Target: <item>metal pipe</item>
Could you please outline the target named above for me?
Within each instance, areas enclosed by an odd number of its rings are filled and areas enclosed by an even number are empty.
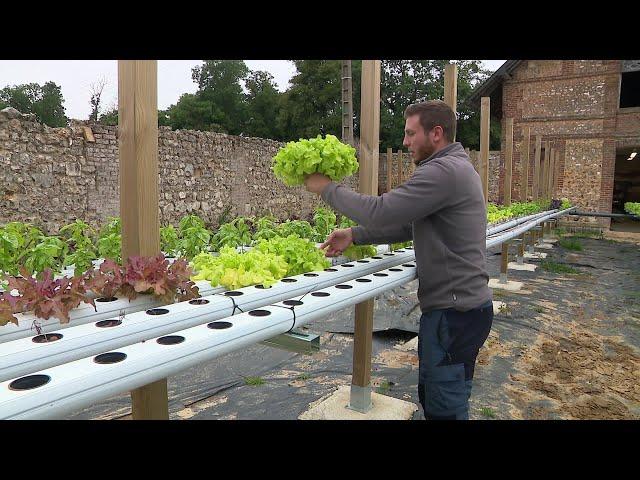
[[[24,338],[6,343],[0,351],[0,381],[64,363],[173,332],[283,300],[304,295],[311,291],[342,283],[367,274],[413,261],[415,256],[410,249],[336,266],[323,271],[311,272],[284,279],[267,289],[251,286],[186,302],[181,302],[154,309],[132,313],[122,320],[117,316],[103,322],[97,322],[56,331],[62,338],[37,343],[36,339],[42,340],[42,335],[30,338]]]
[[[620,218],[629,218],[640,222],[640,216],[631,214],[621,214],[602,212],[587,212],[577,211],[570,213],[570,215],[581,216],[603,217]]]
[[[124,347],[119,350],[57,366],[25,377],[0,383],[0,419],[35,419],[56,418],[116,394],[132,390],[170,376],[206,361],[270,338],[349,306],[359,303],[417,278],[415,264],[400,266],[356,279],[308,295],[297,303],[284,302],[237,315],[224,321],[213,322],[179,331],[168,337],[162,337]]]
[[[487,236],[494,235],[494,234],[508,229],[534,219],[539,218],[553,212],[558,211],[554,209],[522,217],[515,219],[487,228]]]

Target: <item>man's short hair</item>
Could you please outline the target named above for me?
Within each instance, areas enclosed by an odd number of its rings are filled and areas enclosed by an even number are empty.
[[[426,133],[436,126],[441,126],[445,137],[450,142],[454,142],[456,131],[456,116],[452,109],[442,100],[431,100],[409,105],[404,112],[404,118],[406,119],[410,116],[419,115],[421,124]]]

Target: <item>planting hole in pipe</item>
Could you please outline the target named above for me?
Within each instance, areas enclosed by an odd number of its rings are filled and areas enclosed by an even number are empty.
[[[228,292],[224,292],[224,295],[232,297],[240,296],[243,295],[243,292],[237,291],[226,291]]]
[[[403,253],[404,253],[404,250],[396,250],[396,252]]]
[[[103,320],[95,323],[95,326],[101,328],[114,327],[119,325],[123,322],[122,321],[118,319],[109,319],[107,320]]]
[[[283,304],[290,306],[296,306],[303,305],[303,302],[298,300],[286,300],[282,302],[284,303]]]
[[[332,272],[336,272],[339,270],[332,268],[328,268],[323,271]]]
[[[310,295],[317,297],[326,297],[330,295],[330,293],[326,292],[314,292]]]
[[[107,353],[101,354],[94,357],[94,362],[100,364],[111,364],[121,362],[128,356],[124,353],[120,352],[109,352]]]
[[[119,298],[111,296],[113,297],[101,297],[96,299],[95,301],[100,302],[110,302],[118,300],[118,299]]]
[[[60,339],[64,336],[60,333],[48,333],[50,334],[46,334],[38,335],[31,340],[35,343],[46,343],[55,341]]]
[[[369,260],[357,260],[358,263],[369,263]]]
[[[378,256],[374,256],[370,258],[374,259],[382,259],[382,257]]]
[[[336,285],[335,288],[340,289],[349,289],[354,288],[350,285],[344,284],[338,284],[340,285]]]
[[[290,283],[297,282],[297,279],[291,278],[284,278],[280,281],[287,283]]]
[[[253,316],[262,317],[270,315],[271,313],[270,311],[261,309],[259,309],[255,310],[249,311],[249,315]]]
[[[346,264],[341,264],[342,267],[351,267],[355,266],[353,264],[345,263]]]
[[[263,286],[265,285],[260,284],[259,285],[255,285],[255,288],[260,289],[267,289],[272,288],[271,286],[267,287]]]
[[[401,272],[404,270],[397,268],[390,268],[389,271],[396,272]]]
[[[163,345],[172,345],[181,343],[185,341],[185,337],[177,335],[171,335],[167,336],[161,337],[157,339],[157,343]]]
[[[413,250],[413,247],[404,247],[408,250]]]
[[[48,375],[39,374],[35,375],[31,375],[19,378],[15,380],[9,384],[9,389],[19,391],[27,390],[39,387],[49,382],[51,378]]]
[[[145,312],[149,315],[162,315],[170,312],[169,311],[168,309],[160,308],[153,308],[155,309],[150,309]]]
[[[372,282],[372,280],[371,279],[361,278],[360,279],[356,279],[357,282],[364,283]]]
[[[384,253],[385,256],[393,256],[396,254],[392,253]]]
[[[189,301],[188,303],[192,305],[202,305],[210,303],[209,300],[200,298],[198,299],[194,299]]]
[[[413,264],[402,264],[403,267],[414,267],[417,265]]]
[[[229,322],[223,321],[215,321],[217,322],[212,322],[208,324],[207,325],[208,328],[213,329],[225,329],[230,328],[233,324]]]
[[[319,275],[315,273],[305,273],[304,276],[309,277],[316,277]]]
[[[375,273],[372,275],[379,277],[386,277],[389,275],[385,273]]]

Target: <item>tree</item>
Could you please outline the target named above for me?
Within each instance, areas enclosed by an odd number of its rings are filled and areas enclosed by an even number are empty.
[[[6,87],[0,91],[0,104],[3,108],[7,106],[11,106],[24,114],[34,114],[40,122],[52,127],[67,126],[68,120],[65,114],[64,101],[60,87],[53,82],[46,82],[43,86],[33,83]]]
[[[88,120],[92,121],[97,122],[99,113],[102,93],[107,83],[105,78],[102,78],[90,86],[90,90],[91,94],[90,103],[92,109]]]
[[[270,73],[262,71],[254,71],[249,73],[245,85],[248,92],[246,98],[248,115],[245,125],[247,135],[252,136],[279,140],[281,137],[277,127],[277,118],[278,112],[281,107],[281,93],[277,90],[273,77]]]
[[[287,140],[315,137],[319,134],[332,134],[340,138],[342,122],[341,85],[341,60],[295,60],[294,63],[298,72],[290,81],[291,85],[283,97],[282,107],[278,116],[278,125],[283,136]],[[359,111],[360,99],[360,87],[361,61],[352,61],[354,113]],[[355,115],[354,126],[354,133],[359,133],[358,115]]]

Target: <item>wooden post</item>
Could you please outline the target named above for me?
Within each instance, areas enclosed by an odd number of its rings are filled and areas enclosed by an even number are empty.
[[[517,263],[522,264],[524,263],[525,244],[526,242],[527,232],[524,232],[520,237],[520,243],[518,247]]]
[[[501,257],[501,267],[499,283],[508,283],[508,278],[507,273],[509,257],[509,247],[510,243],[507,241],[502,244]]]
[[[158,174],[158,131],[157,108],[157,61],[120,60],[118,64],[118,125],[120,184],[120,213],[122,225],[122,257],[124,262],[131,255],[151,256],[160,253],[159,221],[158,212],[159,197]],[[167,382],[165,378],[131,391],[133,419],[168,419]]]
[[[444,94],[444,101],[456,114],[457,110],[457,64],[447,64],[445,67]],[[450,140],[455,142],[455,136]]]
[[[371,195],[377,195],[380,115],[380,86],[381,64],[380,60],[362,60],[361,89],[361,122],[359,186],[360,193]],[[374,300],[370,299],[355,306],[354,346],[353,357],[353,371],[350,398],[350,408],[363,413],[371,409],[371,388],[370,384],[371,368],[372,340]]]
[[[548,186],[549,160],[550,158],[550,142],[546,140],[545,145],[545,149],[544,162],[542,176],[542,185],[543,199],[549,199]]]
[[[533,201],[537,201],[540,197],[540,182],[539,182],[541,163],[541,146],[542,138],[540,135],[536,135],[535,146],[534,171],[533,181],[532,188],[532,197]]]
[[[528,126],[523,127],[524,144],[521,150],[522,180],[520,199],[521,202],[528,202],[528,189],[529,167],[529,158],[530,136],[530,127]]]
[[[351,145],[354,143],[353,130],[353,113],[352,90],[352,67],[351,60],[343,60],[342,63],[342,141]]]
[[[505,158],[505,170],[504,193],[504,199],[503,204],[508,207],[511,203],[512,179],[512,169],[513,147],[513,118],[506,118],[506,130],[505,135],[506,135]]]
[[[559,149],[556,153],[556,160],[554,166],[554,179],[553,188],[554,194],[556,198],[560,198],[559,186],[560,166],[560,153]]]
[[[398,162],[398,181],[397,185],[399,185],[403,183],[404,172],[403,171],[403,156],[402,151],[399,151],[397,156]]]
[[[392,189],[392,159],[393,157],[392,152],[392,148],[387,148],[387,156],[386,160],[387,172],[387,192],[390,192]]]
[[[555,148],[550,148],[549,166],[548,164],[549,170],[547,176],[547,188],[549,200],[553,198],[553,179],[556,153]]]
[[[483,190],[485,198],[485,201],[488,205],[489,199],[488,200],[489,193],[488,183],[489,173],[489,152],[490,130],[490,97],[481,97],[481,107],[480,152],[480,163],[482,166],[482,174]]]

